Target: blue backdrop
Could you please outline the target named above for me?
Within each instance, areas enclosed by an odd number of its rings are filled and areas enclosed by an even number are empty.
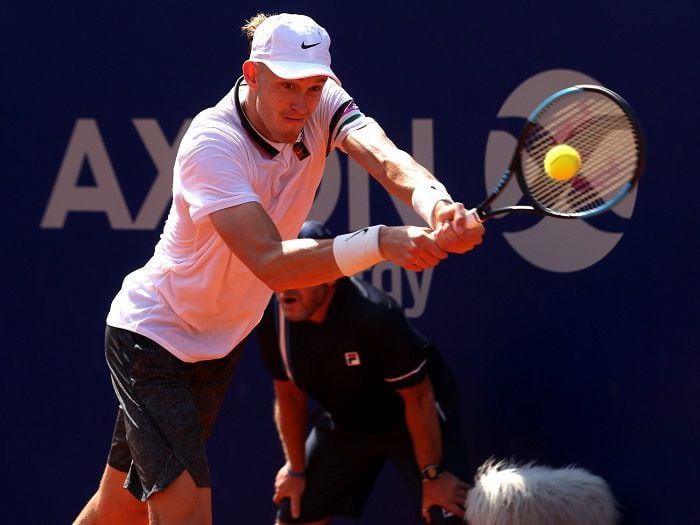
[[[418,327],[437,342],[460,379],[465,440],[473,470],[490,455],[562,465],[576,462],[607,479],[622,507],[625,524],[691,524],[700,522],[700,512],[693,505],[699,481],[698,235],[696,162],[690,157],[698,151],[697,61],[699,9],[688,2],[644,6],[638,2],[413,2],[398,8],[388,2],[238,2],[195,2],[79,3],[28,2],[3,8],[3,163],[8,192],[2,311],[4,377],[2,382],[4,502],[0,514],[2,523],[70,523],[97,486],[108,448],[116,406],[102,352],[104,317],[123,276],[150,257],[166,212],[171,158],[186,121],[224,96],[238,76],[248,48],[237,27],[254,12],[303,12],[316,18],[331,33],[334,69],[362,109],[381,123],[395,142],[432,168],[456,197],[468,204],[477,203],[508,160],[518,123],[546,94],[581,80],[601,83],[623,95],[638,112],[648,137],[648,166],[636,193],[601,220],[583,223],[522,220],[512,217],[489,222],[483,245],[469,255],[452,257],[432,272],[416,275],[385,266],[365,274],[398,297]],[[215,523],[272,523],[272,481],[282,457],[271,416],[272,385],[250,343],[210,443]],[[371,223],[397,224],[410,217],[346,158],[333,155],[314,214],[340,232]],[[414,523],[400,503],[404,491],[390,470],[383,474],[362,524]]]

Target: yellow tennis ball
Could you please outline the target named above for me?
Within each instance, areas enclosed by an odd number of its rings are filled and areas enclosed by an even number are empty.
[[[546,173],[551,177],[559,181],[566,181],[572,178],[577,172],[581,163],[581,159],[577,150],[570,146],[565,144],[561,144],[551,148],[544,157],[544,168]]]

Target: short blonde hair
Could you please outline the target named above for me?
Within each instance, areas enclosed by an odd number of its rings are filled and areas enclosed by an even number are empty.
[[[241,28],[242,32],[246,37],[251,45],[252,43],[253,37],[256,29],[262,22],[272,15],[264,13],[258,13],[246,21],[246,22]]]

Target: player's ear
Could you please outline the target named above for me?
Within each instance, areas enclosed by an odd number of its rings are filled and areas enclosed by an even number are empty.
[[[243,74],[246,84],[252,89],[256,89],[258,80],[258,67],[256,63],[251,61],[245,61],[242,68],[243,70]]]

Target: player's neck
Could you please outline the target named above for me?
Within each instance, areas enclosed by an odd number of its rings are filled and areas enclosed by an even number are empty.
[[[242,101],[241,108],[247,119],[257,133],[269,141],[276,142],[271,136],[270,132],[264,124],[261,118],[255,108],[255,102],[249,100],[249,95],[247,95],[245,99]]]

